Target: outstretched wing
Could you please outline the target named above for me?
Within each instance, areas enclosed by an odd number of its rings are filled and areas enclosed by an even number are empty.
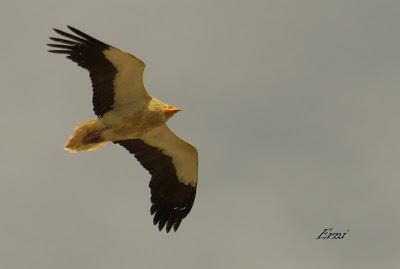
[[[193,205],[196,192],[198,169],[198,157],[197,150],[191,145],[178,137],[164,125],[153,130],[141,139],[134,139],[114,142],[126,148],[130,153],[134,154],[136,158],[142,165],[152,176],[149,186],[151,189],[151,200],[152,204],[150,212],[154,217],[153,221],[154,225],[158,225],[160,232],[165,226],[168,233],[172,227],[177,230],[183,218],[187,216]]]
[[[93,89],[93,109],[96,115],[100,117],[113,108],[142,98],[149,98],[143,84],[143,74],[145,65],[142,61],[130,54],[102,42],[70,26],[67,26],[75,35],[56,29],[53,31],[66,38],[49,37],[57,43],[46,44],[54,49],[48,51],[54,53],[66,54],[68,58],[89,71]]]

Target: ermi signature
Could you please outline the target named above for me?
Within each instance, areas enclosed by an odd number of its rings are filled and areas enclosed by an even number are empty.
[[[350,230],[346,230],[346,232],[332,232],[333,230],[333,228],[327,228],[329,229],[324,229],[323,232],[315,239],[344,239],[346,235],[349,231]]]

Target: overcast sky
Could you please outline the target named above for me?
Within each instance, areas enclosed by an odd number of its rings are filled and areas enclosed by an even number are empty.
[[[345,0],[183,1],[118,0],[114,1],[3,1],[0,10],[0,88],[0,122],[1,128],[0,159],[0,268],[12,269],[203,268],[395,268],[400,262],[400,195],[400,127],[399,123],[400,107],[400,2],[396,0]],[[121,147],[110,145],[98,151],[73,155],[64,151],[63,146],[76,124],[93,118],[90,81],[87,72],[61,56],[47,53],[46,45],[54,27],[65,29],[68,23],[103,41],[133,53],[146,63],[145,84],[148,91],[159,99],[183,108],[168,124],[176,133],[196,145],[199,151],[199,182],[194,207],[176,233],[160,233],[152,224],[150,213],[149,175],[131,155]],[[315,240],[326,227],[348,233],[343,240]]]

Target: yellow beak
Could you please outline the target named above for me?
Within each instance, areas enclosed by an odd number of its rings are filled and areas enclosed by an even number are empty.
[[[176,113],[177,112],[181,111],[181,109],[173,106],[171,106],[169,107],[164,110],[164,113],[169,117],[170,117]]]

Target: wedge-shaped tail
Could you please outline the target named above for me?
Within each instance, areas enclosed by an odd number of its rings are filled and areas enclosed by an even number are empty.
[[[66,143],[64,147],[65,150],[74,153],[85,151],[93,151],[105,145],[108,142],[102,137],[101,133],[103,129],[103,126],[99,124],[98,120],[91,120],[84,123],[78,125],[74,130],[71,136]]]

